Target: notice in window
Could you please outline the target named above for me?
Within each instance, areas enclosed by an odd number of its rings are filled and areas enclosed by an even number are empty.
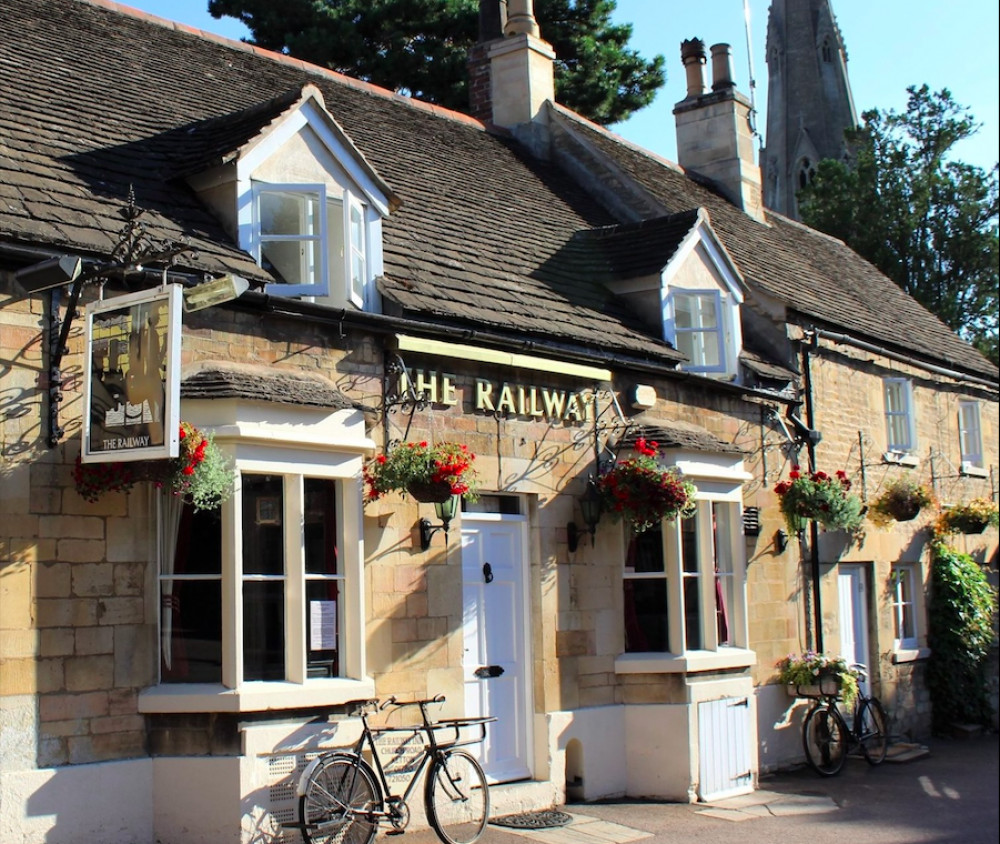
[[[316,651],[337,649],[337,619],[336,615],[337,607],[336,601],[310,601],[310,649]]]

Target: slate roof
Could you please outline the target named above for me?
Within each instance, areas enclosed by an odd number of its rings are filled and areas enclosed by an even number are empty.
[[[695,208],[708,208],[714,228],[750,284],[791,304],[809,318],[895,344],[964,370],[996,377],[996,369],[843,245],[777,217],[770,228],[755,223],[711,191],[654,158],[579,119],[572,124],[655,198],[665,218],[636,229],[634,241],[621,240],[604,271],[593,250],[603,228],[622,223],[556,165],[533,160],[509,137],[488,131],[478,122],[291,59],[166,22],[102,0],[6,0],[0,22],[0,241],[106,256],[118,238],[120,210],[132,184],[152,238],[188,239],[198,250],[197,258],[179,258],[199,268],[266,280],[265,272],[240,250],[180,176],[224,160],[296,100],[310,83],[319,89],[329,112],[401,204],[383,224],[385,273],[379,284],[385,300],[408,317],[490,328],[516,338],[547,340],[674,365],[682,356],[647,331],[626,304],[601,285],[602,272],[628,272],[630,262],[660,260]],[[656,230],[665,238],[654,250],[647,236]],[[883,319],[888,301],[895,319]]]
[[[338,389],[333,382],[318,374],[306,374],[298,370],[283,370],[279,368],[238,364],[227,361],[204,361],[191,371],[182,374],[181,397],[195,399],[213,399],[236,398],[341,409],[357,408],[361,407]]]
[[[752,219],[715,191],[707,180],[686,174],[681,168],[629,143],[558,106],[557,117],[566,130],[583,138],[631,178],[643,195],[654,197],[664,215],[677,215],[701,206],[708,210],[712,226],[749,285],[785,303],[802,323],[826,327],[836,326],[871,342],[893,346],[929,360],[943,362],[958,369],[997,380],[998,369],[874,267],[840,241],[768,210],[765,224]]]
[[[724,441],[701,426],[676,420],[642,421],[630,428],[618,444],[624,447],[633,447],[638,439],[642,438],[649,442],[655,442],[659,449],[672,449],[676,448],[724,454],[745,454],[744,450],[738,445]]]

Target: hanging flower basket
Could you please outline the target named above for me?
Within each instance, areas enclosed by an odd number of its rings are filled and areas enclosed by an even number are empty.
[[[431,503],[443,502],[453,495],[460,495],[471,500],[475,498],[478,479],[473,463],[475,458],[466,445],[447,442],[430,446],[427,441],[402,443],[386,454],[377,456],[365,466],[363,473],[366,489],[364,499],[368,502],[377,500],[391,491],[407,492],[417,501]]]
[[[904,522],[914,520],[923,508],[932,503],[932,496],[924,486],[909,478],[902,478],[890,482],[872,503],[868,515],[869,519],[878,526],[885,527],[893,521]]]
[[[813,520],[832,530],[842,529],[852,533],[859,531],[863,522],[863,506],[860,498],[850,492],[851,482],[843,471],[838,471],[833,477],[821,471],[803,474],[798,466],[793,466],[787,481],[779,482],[774,488],[781,500],[781,509],[790,531],[796,533],[804,529],[807,522]]]
[[[979,498],[966,503],[945,508],[939,515],[934,527],[935,531],[938,535],[953,534],[966,534],[970,535],[982,533],[988,526],[997,527],[1000,522],[997,505],[987,499]]]
[[[639,438],[635,445],[636,456],[617,463],[597,479],[597,488],[604,510],[619,514],[636,533],[640,533],[665,520],[690,517],[695,511],[697,490],[691,482],[681,478],[675,470],[662,468],[657,461],[658,443]]]
[[[107,463],[83,463],[78,456],[74,470],[75,488],[80,496],[91,503],[110,492],[129,492],[138,482],[149,482],[185,499],[197,510],[216,510],[234,491],[235,471],[230,461],[214,442],[213,434],[205,435],[190,423],[182,422],[180,426],[180,455],[173,459]]]

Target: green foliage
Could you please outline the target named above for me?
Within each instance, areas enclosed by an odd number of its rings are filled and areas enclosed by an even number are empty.
[[[932,494],[921,484],[911,477],[905,476],[888,482],[877,498],[871,503],[868,514],[869,519],[876,525],[884,527],[897,520],[906,521],[914,517],[922,509],[933,502]]]
[[[470,500],[476,500],[478,476],[473,466],[475,455],[463,444],[445,442],[431,445],[426,441],[401,443],[387,454],[379,455],[364,467],[363,476],[366,486],[365,501],[375,501],[389,492],[406,490],[411,484],[425,484],[448,483],[452,495],[461,495]]]
[[[977,498],[966,503],[954,505],[943,509],[935,523],[935,533],[941,535],[967,533],[980,533],[988,526],[996,527],[1000,526],[1000,511],[995,503],[983,498]]]
[[[934,727],[940,731],[955,723],[989,724],[992,713],[988,695],[988,657],[994,637],[994,617],[997,607],[997,596],[979,565],[969,555],[958,552],[937,539],[932,546],[932,589],[929,610],[929,630],[928,641],[931,651],[926,680],[932,698]]]
[[[851,151],[849,161],[820,161],[813,182],[798,195],[803,221],[844,241],[954,330],[997,363],[1000,257],[998,234],[998,166],[985,170],[949,159],[955,145],[978,131],[972,115],[954,101],[947,89],[932,94],[926,85],[908,88],[909,98],[905,113],[869,111],[863,115],[863,126],[846,134]]]
[[[478,0],[282,0],[209,0],[208,9],[214,17],[236,17],[249,28],[253,44],[273,50],[459,111],[468,111],[467,56],[478,38]],[[632,34],[631,24],[615,25],[610,21],[616,0],[536,0],[534,10],[543,38],[552,44],[557,54],[555,77],[557,101],[602,125],[619,122],[650,103],[665,80],[662,55],[648,61],[626,46]]]
[[[777,662],[779,682],[786,685],[794,685],[798,687],[819,686],[821,676],[834,676],[837,682],[840,696],[846,703],[852,702],[858,692],[858,674],[850,668],[843,657],[807,651],[802,655],[790,654]]]

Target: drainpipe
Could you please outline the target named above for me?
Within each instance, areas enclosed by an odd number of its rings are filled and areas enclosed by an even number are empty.
[[[823,641],[819,551],[818,546],[819,527],[816,520],[810,520],[810,553],[815,650],[822,653],[824,649]],[[806,341],[802,346],[801,358],[803,375],[805,423],[812,430],[816,429],[810,361],[810,350],[818,347],[818,337],[815,331],[807,331],[805,335]],[[807,438],[807,450],[810,471],[817,471],[816,454],[816,444],[813,438]]]

